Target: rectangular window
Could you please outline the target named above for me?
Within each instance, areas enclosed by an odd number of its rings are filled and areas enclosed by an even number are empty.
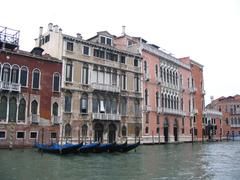
[[[138,58],[135,58],[134,61],[134,66],[137,67],[138,67],[138,60],[139,62]]]
[[[60,90],[60,79],[59,75],[54,75],[54,92],[59,92]]]
[[[106,59],[114,61],[118,61],[118,55],[114,53],[107,51],[106,54]]]
[[[100,113],[104,113],[105,111],[104,101],[102,100],[100,100]]]
[[[83,46],[83,53],[84,55],[88,55],[89,57],[90,54],[90,50],[89,52],[90,48],[87,46]]]
[[[112,39],[108,38],[107,39],[107,45],[110,45],[111,47],[112,43]]]
[[[50,42],[50,35],[46,35],[48,36],[45,36],[45,42],[46,44],[49,40]]]
[[[20,80],[21,86],[25,86],[26,88],[27,84],[27,70],[23,69],[21,71],[21,75]]]
[[[6,139],[6,132],[4,131],[0,131],[0,139]]]
[[[51,139],[56,139],[57,137],[57,133],[55,132],[51,132]]]
[[[101,44],[105,44],[105,37],[101,36],[100,38],[100,42]]]
[[[17,135],[17,139],[21,139],[25,138],[25,132],[23,131],[18,131],[16,137]]]
[[[125,56],[121,56],[120,58],[120,62],[124,64],[125,64],[125,58],[126,60]]]
[[[39,80],[40,74],[35,72],[34,71],[33,78],[33,89],[39,89],[39,82],[40,78]]]
[[[103,58],[105,58],[105,51],[97,49],[94,49],[93,55],[96,57]]]
[[[69,96],[65,96],[65,112],[71,112],[71,96],[67,95]]]
[[[117,85],[117,73],[115,71],[112,75],[112,85]]]
[[[37,137],[38,133],[35,131],[31,131],[30,134],[30,139],[37,139]]]
[[[140,78],[137,76],[135,76],[134,79],[135,91],[138,92],[140,91]]]
[[[126,74],[122,74],[122,89],[125,90],[126,90]]]
[[[82,76],[83,79],[82,80],[83,84],[88,84],[88,66],[84,66],[83,69],[83,78]]]
[[[67,42],[67,51],[73,51],[73,43],[71,42]]]
[[[71,82],[72,82],[72,63],[67,63],[66,66],[66,81]]]

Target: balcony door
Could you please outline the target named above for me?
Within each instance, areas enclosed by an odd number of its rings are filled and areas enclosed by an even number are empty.
[[[168,121],[169,120],[165,119],[164,124],[164,142],[167,143],[169,138],[169,131],[168,133],[169,127]]]
[[[109,127],[108,142],[111,143],[115,142],[116,140],[116,126],[114,124],[110,124]]]
[[[94,127],[94,141],[96,141],[102,143],[103,141],[103,131],[104,129],[102,124],[98,123],[96,123]]]

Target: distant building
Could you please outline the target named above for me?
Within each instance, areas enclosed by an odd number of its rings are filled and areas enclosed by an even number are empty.
[[[63,103],[62,126],[63,138],[70,139],[74,142],[82,140],[87,142],[92,141],[106,142],[123,141],[136,141],[141,136],[142,122],[142,113],[141,109],[142,105],[142,92],[141,78],[142,80],[141,66],[142,60],[139,54],[121,50],[116,48],[114,42],[115,37],[106,31],[98,32],[97,35],[87,40],[83,40],[80,34],[75,37],[63,34],[56,24],[54,27],[50,22],[47,32],[42,34],[42,28],[40,28],[40,34],[36,41],[36,46],[40,46],[47,53],[54,57],[61,59],[63,64],[62,71],[62,83]]]
[[[225,139],[228,136],[233,136],[240,135],[240,95],[234,95],[236,96],[222,97],[221,97],[212,101],[211,103],[207,105],[207,108],[212,108],[222,113],[223,117],[222,118],[222,127],[223,131],[222,133]]]
[[[43,57],[41,48],[35,48],[31,53],[19,50],[18,48],[19,36],[18,31],[10,29],[4,27],[0,32],[0,147],[13,147],[32,146],[36,140],[37,141],[48,143],[52,141],[57,141],[59,136],[60,108],[61,101],[60,92],[61,72],[62,62],[47,55]]]

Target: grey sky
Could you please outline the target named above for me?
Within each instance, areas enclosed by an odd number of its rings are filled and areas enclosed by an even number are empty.
[[[208,104],[210,95],[216,97],[240,94],[240,84],[238,81],[238,74],[240,62],[240,1],[236,0],[136,0],[71,0],[67,1],[47,0],[36,1],[26,0],[1,1],[1,21],[0,25],[20,30],[20,49],[26,50],[30,51],[34,46],[34,39],[38,34],[39,26],[43,26],[45,31],[49,22],[56,24],[63,29],[63,33],[75,36],[78,33],[82,33],[84,40],[95,35],[97,31],[106,30],[115,35],[121,35],[121,25],[126,25],[126,33],[133,36],[141,36],[149,42],[155,44],[179,57],[189,56],[194,60],[204,65],[204,75],[206,95],[205,99]]]

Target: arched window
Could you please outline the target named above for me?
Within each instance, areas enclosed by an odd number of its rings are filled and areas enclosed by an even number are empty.
[[[177,96],[176,101],[176,109],[179,109],[179,100]]]
[[[21,86],[27,87],[25,86],[27,86],[28,78],[28,68],[26,67],[22,67],[21,69],[21,73],[20,80]]]
[[[167,68],[167,82],[169,82],[169,70]]]
[[[85,124],[82,126],[82,135],[85,139],[87,136],[88,126]]]
[[[56,102],[53,104],[52,111],[52,115],[55,117],[59,116],[58,115],[58,104]]]
[[[9,122],[16,122],[16,118],[17,106],[16,98],[14,97],[12,97],[9,102]]]
[[[81,98],[80,107],[80,112],[83,113],[88,113],[88,98],[87,94],[83,94]]]
[[[88,84],[88,78],[89,80],[88,75],[89,69],[87,64],[85,62],[83,65],[82,79],[82,83],[84,84]]]
[[[121,109],[121,114],[123,115],[127,115],[127,102],[126,98],[121,98],[121,107],[120,105]]]
[[[149,128],[147,126],[145,129],[145,133],[148,134],[149,130]]]
[[[158,65],[156,63],[155,68],[155,73],[157,79],[159,75],[158,74]]]
[[[144,94],[145,100],[145,105],[148,105],[148,91],[149,90],[145,89],[145,96]]]
[[[0,101],[0,121],[5,121],[7,116],[7,98],[4,96],[3,95]]]
[[[32,123],[38,123],[38,115],[37,117],[38,113],[38,104],[36,100],[33,100],[31,104],[31,109],[32,119]]]
[[[92,110],[94,113],[98,113],[99,105],[99,100],[97,96],[95,95],[94,94],[93,98],[92,102],[93,100],[92,105]]]
[[[112,109],[111,104],[110,98],[111,99],[113,98],[111,97],[106,97],[105,99],[105,103],[106,113],[109,113],[110,114]]]
[[[165,82],[166,80],[166,71],[164,67],[163,69],[163,78]]]
[[[176,109],[176,105],[177,101],[176,103],[176,97],[174,95],[174,109]]]
[[[31,107],[31,113],[37,115],[38,113],[38,104],[36,100],[34,100],[33,102],[32,100]]]
[[[125,137],[127,136],[127,129],[125,125],[123,126],[122,127],[122,136]]]
[[[67,138],[71,137],[71,125],[69,123],[65,125],[65,137]]]
[[[66,92],[65,97],[65,109],[64,107],[65,111],[66,112],[71,112],[72,99],[72,95],[71,92]]]
[[[9,64],[5,64],[3,65],[2,74],[2,81],[7,82],[9,82],[10,78],[10,65]]]
[[[13,65],[12,69],[11,78],[11,82],[14,83],[18,83],[19,81],[19,67],[17,65]]]
[[[171,107],[173,110],[173,96],[171,94]]]
[[[170,104],[170,95],[168,95],[168,107],[169,109],[171,105]]]
[[[168,98],[166,93],[165,96],[165,108],[169,107],[167,106],[168,104]]]
[[[164,96],[162,92],[161,94],[161,99],[162,99],[161,103],[161,107],[164,107]]]
[[[140,133],[140,129],[139,126],[136,126],[135,129],[135,136],[138,137],[139,137]]]
[[[117,112],[117,102],[115,98],[112,98],[111,101],[112,114],[116,114]]]
[[[156,95],[156,107],[159,107],[159,92],[157,90]]]
[[[134,104],[135,106],[135,116],[140,116],[141,114],[140,108],[140,104],[139,100],[135,100]]]
[[[26,101],[22,98],[20,101],[18,113],[18,120],[21,121],[25,121],[25,115],[26,105]]]
[[[92,74],[91,75],[91,79],[92,83],[97,83],[98,79],[97,81],[98,77],[98,67],[99,66],[95,65],[94,64]]]
[[[172,83],[172,71],[170,69],[170,83]]]
[[[34,89],[39,89],[40,87],[40,71],[38,69],[34,69],[33,72],[32,87]]]
[[[55,92],[59,92],[60,90],[60,74],[58,73],[54,73],[53,78],[53,91]]]

